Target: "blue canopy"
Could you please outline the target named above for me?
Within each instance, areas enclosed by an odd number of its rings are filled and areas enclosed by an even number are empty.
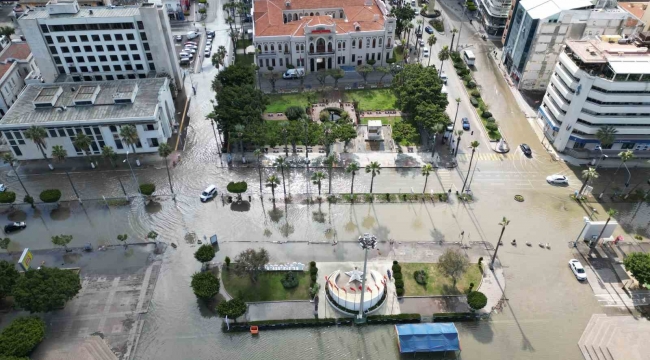
[[[460,351],[460,347],[457,329],[453,323],[425,323],[421,324],[404,324],[395,326],[397,333],[400,353],[427,352]]]

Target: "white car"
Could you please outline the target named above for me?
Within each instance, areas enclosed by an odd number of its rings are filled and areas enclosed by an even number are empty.
[[[429,57],[429,49],[425,48],[423,50],[423,57]]]
[[[215,185],[210,185],[201,193],[200,198],[201,202],[206,202],[209,200],[214,198],[217,194],[217,189]]]
[[[212,40],[208,39],[206,42],[206,46],[211,47],[212,47]]]
[[[425,45],[424,40],[420,39],[418,42],[418,43],[420,47],[424,47]]]
[[[187,48],[183,49],[183,51],[191,54],[196,54],[196,52],[197,52],[195,48]]]
[[[558,174],[554,174],[547,177],[546,176],[546,181],[550,184],[568,184],[568,180],[566,176]]]
[[[204,56],[207,58],[211,56],[211,52],[210,49],[206,49],[204,52]]]
[[[191,31],[186,34],[187,39],[190,40],[196,38],[200,36],[200,33],[197,31]]]
[[[582,265],[579,260],[575,259],[571,259],[570,261],[569,259],[569,266],[574,274],[576,276],[577,280],[582,281],[587,280],[587,276],[583,266]]]
[[[6,191],[6,186],[4,184],[0,184],[0,192],[2,192]]]

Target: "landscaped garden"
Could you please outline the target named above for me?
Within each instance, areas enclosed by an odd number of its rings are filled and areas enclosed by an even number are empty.
[[[405,292],[406,296],[447,295],[457,295],[467,293],[471,283],[474,283],[474,290],[480,284],[482,276],[479,267],[475,264],[470,264],[467,269],[457,281],[456,285],[454,288],[452,278],[444,275],[438,265],[438,263],[400,263],[403,276]],[[426,284],[422,285],[417,282],[415,278],[415,271],[421,271],[422,269],[426,275]]]
[[[235,54],[235,62],[238,63],[249,64],[253,64],[254,62],[254,58],[255,54],[251,54]]]
[[[346,91],[344,94],[344,101],[349,102],[356,101],[359,103],[357,111],[386,110],[392,110],[396,109],[395,103],[396,101],[396,97],[390,89],[365,89],[363,90],[356,90]]]
[[[361,118],[361,122],[359,122],[363,125],[367,125],[368,121],[371,120],[380,120],[382,121],[382,125],[388,125],[395,126],[395,124],[401,122],[402,118],[398,116],[392,117],[385,117],[377,116],[379,117],[372,116],[374,117],[367,117]]]
[[[300,300],[306,300],[310,299],[309,291],[310,279],[309,273],[299,271],[293,272],[296,276],[299,282],[297,287],[286,290],[281,281],[284,279],[287,272],[276,271],[270,272],[260,272],[257,276],[257,281],[253,284],[249,275],[245,275],[238,276],[232,271],[225,269],[222,273],[222,280],[226,291],[232,296],[241,299],[246,302],[267,301]]]

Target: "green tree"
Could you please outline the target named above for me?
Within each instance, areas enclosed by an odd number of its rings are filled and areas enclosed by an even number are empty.
[[[250,64],[236,63],[229,66],[219,72],[212,83],[212,87],[215,92],[217,92],[224,88],[232,88],[246,86],[253,86],[255,83],[255,70]]]
[[[472,141],[470,144],[470,145],[472,149],[472,153],[469,164],[468,171],[465,178],[463,186],[461,192],[462,194],[465,190],[465,187],[468,179],[473,160],[474,155],[476,151],[476,150],[480,144],[478,141]]]
[[[273,165],[275,168],[280,169],[282,177],[282,182],[284,194],[284,198],[286,199],[287,198],[285,182],[284,170],[288,165],[287,161],[286,163],[286,158],[280,156],[280,157],[276,158]]]
[[[328,168],[329,186],[328,190],[328,194],[331,194],[332,172],[333,166],[336,164],[337,160],[335,155],[331,154],[324,159],[323,162]],[[320,195],[320,184],[319,186],[319,197]]]
[[[204,300],[208,300],[214,297],[218,293],[220,288],[220,284],[219,280],[215,275],[210,272],[197,272],[192,275],[191,286],[195,295],[199,298]]]
[[[220,66],[224,66],[224,64],[227,54],[226,48],[223,46],[219,46],[216,52],[212,55],[211,60],[212,63],[214,67],[218,70]]]
[[[114,150],[113,147],[106,145],[105,144],[102,148],[102,157],[109,160],[113,168],[114,167],[115,169],[116,163],[115,165],[115,160],[117,157],[117,155]]]
[[[218,304],[216,309],[217,313],[220,317],[227,317],[232,320],[236,322],[237,318],[242,316],[246,313],[247,309],[245,302],[240,299],[236,298],[228,301],[223,301]]]
[[[6,153],[4,154],[3,155],[3,159],[5,164],[9,164],[16,176],[27,196],[29,196],[29,193],[24,185],[20,176],[17,172],[14,166],[16,160],[11,153]]]
[[[45,334],[45,322],[36,316],[30,316],[26,317],[20,317],[13,320],[0,334],[0,356],[13,357],[27,357],[37,346],[44,338]]]
[[[286,116],[288,120],[293,121],[300,119],[306,116],[304,108],[300,106],[289,106],[285,111],[285,116]]]
[[[435,68],[433,67],[424,67],[419,64],[410,64],[405,66],[401,71],[394,76],[391,88],[397,99],[396,105],[403,113],[407,113],[410,117],[414,119],[419,115],[418,106],[432,104],[437,106],[436,113],[443,113],[448,104],[447,94],[442,93],[442,83]],[[439,114],[431,114],[427,117],[439,117]]]
[[[78,132],[80,133],[77,133],[73,141],[73,145],[81,150],[84,154],[84,156],[88,157],[88,155],[92,141],[90,137],[82,132]],[[91,161],[90,160],[91,166],[94,166],[93,162]]]
[[[354,193],[353,188],[354,190],[354,181],[356,173],[356,172],[360,170],[359,164],[356,162],[351,162],[346,168],[346,172],[352,174],[351,185],[351,195],[355,194]]]
[[[276,175],[270,175],[266,180],[266,186],[271,188],[272,192],[272,197],[274,201],[275,199],[275,197],[274,192],[276,187],[280,184],[280,180],[278,179]]]
[[[248,126],[263,123],[262,115],[269,101],[266,95],[252,85],[240,85],[236,86],[227,86],[219,89],[216,95],[216,100],[213,112],[208,115],[209,118],[215,121],[220,132],[224,134],[226,143],[230,144],[229,136],[231,132],[235,131],[235,125],[241,125]],[[229,70],[232,66],[225,68]]]
[[[122,243],[125,249],[129,246],[128,245],[127,242],[126,242],[128,238],[128,234],[118,234],[116,238],[116,239]]]
[[[269,67],[270,72],[264,73],[264,77],[268,80],[272,87],[272,92],[275,93],[276,91],[276,83],[281,77],[281,73],[274,71],[273,72],[273,67]]]
[[[381,75],[379,79],[379,83],[382,83],[383,79],[386,75],[390,74],[390,68],[387,66],[377,66],[376,68],[375,66],[375,71],[380,73]]]
[[[450,56],[450,52],[449,47],[445,45],[439,52],[438,55],[438,57],[441,62],[440,68],[438,74],[439,75],[442,73],[444,61],[448,60]]]
[[[158,151],[159,156],[163,158],[165,163],[168,176],[168,178],[170,189],[173,197],[174,195],[174,191],[173,189],[171,177],[168,165],[167,157],[172,153],[172,150],[170,146],[166,143],[161,143],[163,144],[159,144]]]
[[[425,193],[429,175],[433,170],[433,168],[431,164],[426,164],[422,166],[421,172],[424,177],[425,175],[425,182],[423,190],[423,194]]]
[[[337,124],[334,129],[335,137],[340,141],[344,142],[344,152],[347,152],[347,148],[351,140],[357,138],[357,131],[354,125],[347,123]]]
[[[359,65],[355,67],[355,71],[363,78],[364,82],[364,84],[367,83],[367,78],[370,73],[374,70],[372,66],[367,64],[363,64],[365,65]]]
[[[404,121],[402,121],[395,123],[392,134],[395,142],[401,145],[408,145],[412,144],[417,141],[418,137],[417,131],[414,126],[409,123]]]
[[[484,308],[486,306],[487,302],[487,298],[482,292],[476,291],[471,291],[467,296],[467,300],[468,304],[473,311],[479,310]]]
[[[469,262],[466,256],[459,251],[454,249],[448,249],[438,258],[438,266],[442,273],[447,276],[451,277],[453,281],[453,286],[455,289],[457,281],[466,271],[469,265]]]
[[[32,126],[24,131],[24,137],[34,142],[40,151],[43,157],[47,162],[49,167],[53,170],[53,167],[48,159],[46,155],[45,150],[47,146],[45,142],[45,138],[47,137],[47,131],[42,127],[36,126]]]
[[[30,268],[23,276],[18,279],[14,288],[13,293],[14,299],[17,306],[32,313],[39,312],[48,312],[53,310],[62,308],[68,300],[72,299],[81,290],[81,284],[79,275],[72,271],[46,267],[43,266],[39,269]]]
[[[457,130],[456,133],[457,137],[456,142],[456,148],[454,152],[454,157],[456,157],[458,152],[459,145],[460,143],[461,137],[463,134],[464,133],[463,130]]]
[[[650,254],[641,252],[632,252],[626,256],[623,262],[626,270],[630,272],[635,279],[639,282],[640,286],[642,286],[645,284],[650,284]]]
[[[408,6],[395,6],[391,8],[391,15],[395,17],[397,21],[396,25],[397,25],[395,30],[397,37],[401,37],[402,33],[407,25],[414,19],[416,15],[416,11],[412,8]]]
[[[612,177],[612,179],[608,184],[603,191],[600,196],[602,196],[612,184],[616,175],[620,169],[626,162],[636,158],[631,150],[627,150],[619,153],[618,156],[620,157],[621,161],[621,162],[615,171]],[[625,186],[627,187],[629,184],[626,183]],[[582,188],[580,192],[581,194],[582,192]],[[583,174],[584,176],[584,172],[583,170]]]
[[[244,250],[236,257],[232,267],[234,272],[239,275],[248,274],[251,280],[251,282],[256,283],[257,279],[259,273],[269,261],[269,255],[266,249],[260,248],[258,251],[251,249]]]
[[[583,184],[581,188],[580,189],[579,194],[582,194],[583,191],[588,184],[592,179],[597,179],[599,176],[599,174],[594,167],[590,167],[589,168],[582,171],[582,178],[585,179]]]
[[[330,75],[330,73],[328,71],[324,70],[319,70],[315,72],[315,77],[321,86],[324,86],[326,82],[327,77],[331,76]]]
[[[136,152],[136,145],[139,141],[139,136],[136,127],[133,125],[130,124],[121,126],[120,131],[120,136],[126,145],[132,148],[134,155]]]
[[[234,130],[236,137],[239,141],[240,148],[242,155],[242,159],[244,156],[244,150],[243,141],[245,133],[246,127],[242,124],[237,124],[234,126]]]
[[[259,177],[260,195],[262,195],[262,178],[261,165],[261,161],[262,151],[259,149],[255,149],[253,153],[257,160],[257,166]]]
[[[215,249],[209,244],[205,244],[201,246],[200,246],[194,254],[195,259],[200,262],[204,265],[209,262],[212,261],[215,256]]]
[[[430,54],[433,54],[433,46],[437,43],[437,39],[435,35],[431,34],[427,40],[427,44],[429,45],[430,49]],[[427,66],[430,66],[431,56],[430,56],[428,60],[428,62]]]
[[[338,86],[338,81],[346,75],[342,69],[332,69],[330,70],[329,71],[329,76],[331,76],[334,80],[334,88],[337,88]]]
[[[611,126],[603,126],[598,129],[595,136],[600,142],[601,148],[606,148],[610,147],[613,143],[615,138],[615,134],[619,131],[615,127]]]
[[[9,238],[0,238],[0,249],[5,250],[7,250],[11,241]]]
[[[313,184],[318,186],[319,198],[321,195],[321,188],[322,180],[326,178],[326,176],[323,172],[319,171],[312,173],[311,179],[313,183]]]
[[[6,36],[8,39],[11,35],[15,34],[15,30],[13,27],[9,26],[0,26],[0,35],[2,36]]]
[[[72,241],[73,237],[72,235],[58,235],[56,236],[52,236],[51,240],[54,245],[65,247],[64,248],[67,253],[69,251],[67,245]]]
[[[493,269],[494,262],[496,257],[497,253],[502,241],[501,241],[506,228],[509,224],[510,222],[511,221],[504,216],[502,220],[499,224],[502,227],[499,239],[498,240],[496,248],[492,256],[491,261],[489,265],[490,269]],[[481,266],[482,258],[482,256],[479,260],[479,267]]]
[[[54,145],[52,148],[52,156],[55,161],[60,162],[64,162],[67,157],[67,150],[65,150],[62,146],[58,145]]]
[[[371,182],[370,193],[372,194],[374,182],[374,178],[375,176],[380,174],[381,169],[381,165],[377,162],[372,162],[364,168],[366,173],[371,173]]]
[[[4,260],[0,260],[0,301],[8,295],[12,294],[13,289],[20,275],[16,269],[14,264]]]

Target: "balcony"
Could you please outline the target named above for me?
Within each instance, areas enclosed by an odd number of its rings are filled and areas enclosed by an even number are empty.
[[[617,105],[605,105],[590,101],[586,100],[583,106],[583,108],[596,113],[650,113],[650,105],[623,105],[625,104]],[[611,101],[611,98],[607,99]]]
[[[551,87],[550,85],[547,91],[547,94],[554,102],[556,106],[565,112],[569,109],[569,105],[565,99],[559,94],[558,90],[554,87],[553,83]]]
[[[564,98],[570,101],[572,101],[574,93],[568,88],[556,74],[551,75],[551,83],[555,86],[555,90],[559,92]]]
[[[546,108],[550,110],[556,123],[562,123],[563,117],[564,117],[564,113],[557,108],[556,104],[555,104],[549,99],[544,99],[544,103],[546,106]]]
[[[650,123],[650,115],[646,116],[634,116],[630,115],[624,116],[597,115],[594,115],[581,111],[579,117],[595,126],[612,125],[616,126],[616,124],[627,124],[631,121],[636,121],[642,123]]]

